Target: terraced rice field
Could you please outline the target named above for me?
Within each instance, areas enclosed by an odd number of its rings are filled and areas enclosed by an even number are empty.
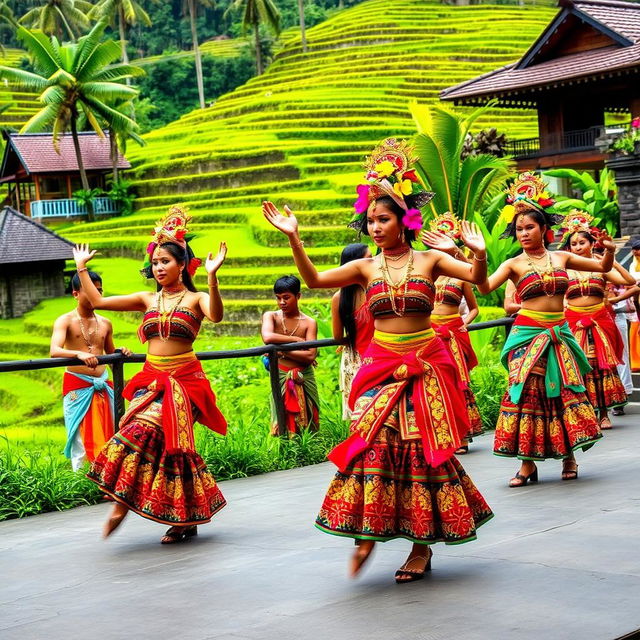
[[[12,103],[11,107],[0,115],[0,127],[5,127],[17,130],[41,107],[38,101],[38,94],[20,89],[4,81],[0,81],[0,105],[8,103]],[[0,52],[0,65],[14,67],[19,67],[21,59],[27,55],[23,50],[8,48],[4,50],[4,55]]]

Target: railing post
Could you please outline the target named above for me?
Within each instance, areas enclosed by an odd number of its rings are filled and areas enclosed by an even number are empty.
[[[269,345],[268,357],[269,359],[269,370],[272,396],[274,403],[275,410],[278,427],[278,435],[283,436],[287,435],[286,417],[284,402],[282,395],[279,372],[277,350],[275,345]]]
[[[112,366],[112,370],[114,390],[114,431],[117,432],[119,427],[119,422],[124,413],[124,399],[122,394],[124,387],[124,358],[120,349],[113,351],[121,356]]]

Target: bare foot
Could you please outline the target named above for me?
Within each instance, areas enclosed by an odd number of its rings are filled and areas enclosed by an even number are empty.
[[[124,505],[120,503],[115,503],[109,517],[103,527],[103,538],[107,538],[114,532],[124,519],[128,512],[128,508]]]
[[[357,576],[365,562],[370,555],[374,547],[375,543],[374,541],[362,540],[353,554],[350,560],[349,567],[350,576],[354,578]]]

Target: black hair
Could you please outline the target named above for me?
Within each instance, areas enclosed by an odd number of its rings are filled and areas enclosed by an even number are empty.
[[[295,295],[299,295],[301,288],[301,281],[295,276],[287,275],[277,279],[273,287],[274,294],[280,294],[289,292]]]
[[[561,246],[560,249],[570,250],[571,238],[576,234],[581,237],[589,241],[590,244],[593,245],[596,243],[596,239],[590,232],[582,230],[583,231],[578,231],[568,235],[565,241]]]
[[[391,196],[386,195],[376,199],[375,202],[376,207],[379,204],[384,206],[398,218],[398,222],[402,225],[402,220],[406,212]],[[407,243],[410,244],[416,239],[415,230],[404,227],[404,238]],[[367,214],[362,219],[361,226],[358,231],[363,234],[369,235],[367,225]],[[416,203],[412,196],[405,196],[405,202],[410,210],[412,208],[417,208],[415,205]]]
[[[352,349],[355,348],[356,330],[354,314],[356,293],[360,289],[360,285],[356,284],[341,288],[339,302],[339,316],[345,331],[347,342]],[[353,260],[363,258],[369,248],[366,244],[358,243],[354,243],[346,246],[341,253],[340,265],[343,265]]]
[[[80,278],[78,273],[75,273],[71,280],[71,290],[74,292],[82,290]],[[92,271],[88,271],[88,274],[92,282],[96,284],[98,283],[102,284],[102,279],[100,275]]]
[[[636,238],[631,243],[631,248],[632,250],[636,250],[640,249],[640,239]]]
[[[198,292],[187,269],[188,262],[195,257],[187,242],[186,249],[173,242],[159,244],[159,248],[165,249],[179,263],[183,263],[182,277],[182,281],[187,290],[194,292]],[[153,279],[152,264],[141,270],[142,275],[149,279]],[[158,291],[163,287],[157,282],[157,289]]]

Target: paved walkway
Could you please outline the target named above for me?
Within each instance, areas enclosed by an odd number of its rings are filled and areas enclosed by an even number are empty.
[[[346,577],[347,559],[353,548],[351,542],[320,533],[311,525],[333,470],[330,464],[221,483],[229,504],[196,539],[176,547],[157,544],[164,527],[131,515],[109,541],[99,540],[100,527],[109,507],[101,505],[0,523],[0,636],[1,640],[175,638],[199,640],[330,638],[397,640],[491,639],[610,640],[640,629],[640,470],[638,451],[640,409],[634,408],[589,452],[579,455],[580,477],[577,482],[560,482],[560,462],[549,461],[540,465],[540,483],[523,489],[508,489],[505,482],[517,468],[517,462],[491,456],[491,436],[479,438],[463,462],[497,514],[495,518],[480,529],[478,541],[459,546],[436,545],[432,573],[422,582],[397,587],[392,578],[410,545],[402,540],[379,546],[363,574],[356,582]]]

